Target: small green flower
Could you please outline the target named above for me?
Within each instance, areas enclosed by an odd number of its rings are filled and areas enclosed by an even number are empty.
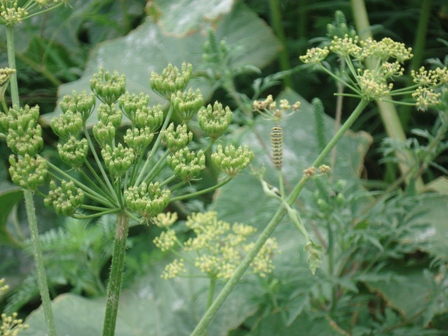
[[[137,111],[148,107],[149,99],[149,95],[145,95],[144,93],[140,93],[140,95],[132,94],[132,95],[128,91],[118,99],[118,105],[121,110],[129,119],[134,125],[135,121],[135,116]]]
[[[135,212],[141,216],[146,222],[148,222],[164,210],[170,201],[170,193],[169,189],[161,189],[158,182],[147,184],[143,182],[140,186],[130,187],[124,193],[126,205],[130,211]]]
[[[149,127],[141,128],[136,128],[128,129],[125,136],[124,135],[124,140],[127,145],[134,150],[137,156],[141,155],[151,142],[154,136]]]
[[[75,188],[74,181],[68,181],[62,180],[60,187],[57,187],[54,181],[50,181],[50,187],[51,189],[48,195],[44,200],[45,206],[49,207],[53,207],[56,213],[61,216],[72,216],[79,207],[83,204],[84,200],[84,194],[82,190],[78,188]]]
[[[201,128],[204,132],[208,134],[213,141],[214,141],[224,134],[231,122],[232,118],[232,113],[229,107],[224,108],[217,100],[213,106],[210,104],[206,107],[202,107],[198,114],[198,121]]]
[[[61,114],[58,118],[54,117],[51,121],[51,127],[56,134],[62,139],[67,140],[72,136],[77,137],[81,131],[83,127],[83,119],[81,113],[76,111],[68,110],[66,112]]]
[[[125,75],[121,75],[116,71],[111,75],[108,70],[105,72],[102,66],[97,73],[93,75],[92,79],[90,81],[90,88],[97,98],[105,104],[111,106],[126,92],[126,80]]]
[[[254,154],[247,146],[236,149],[233,145],[227,146],[223,149],[221,145],[219,145],[216,152],[212,154],[211,158],[214,165],[216,165],[221,171],[225,172],[228,176],[232,177],[239,173],[243,169],[253,160]]]
[[[2,1],[0,8],[0,23],[9,26],[14,26],[20,23],[28,16],[28,13],[23,7],[19,7],[17,1]]]
[[[156,237],[153,241],[156,247],[160,249],[163,252],[169,250],[175,245],[176,241],[176,235],[174,230],[171,229],[169,230],[161,233],[160,236]]]
[[[88,151],[88,144],[86,139],[84,138],[80,140],[76,139],[75,137],[71,136],[67,141],[62,144],[60,142],[57,147],[59,155],[62,161],[71,166],[75,168],[79,168],[83,165],[87,155]]]
[[[120,143],[114,148],[107,144],[101,151],[106,167],[109,171],[112,176],[116,177],[120,177],[131,167],[134,162],[134,152],[132,148],[125,147]]]
[[[161,105],[157,105],[152,107],[145,106],[141,108],[136,110],[135,117],[134,126],[141,128],[145,128],[148,127],[154,133],[162,124],[164,118],[163,111]]]
[[[176,222],[178,218],[177,213],[174,213],[169,212],[165,213],[161,213],[159,214],[154,218],[152,219],[155,225],[156,225],[161,228],[167,228],[171,226]]]
[[[178,68],[170,64],[163,70],[161,75],[154,72],[151,73],[150,84],[152,90],[158,93],[162,96],[169,100],[172,94],[177,93],[177,91],[183,91],[187,86],[190,79],[192,75],[192,64],[182,63],[181,73]]]
[[[300,56],[300,60],[306,64],[317,65],[321,63],[328,55],[329,51],[328,48],[324,47],[326,48],[312,48],[308,50],[307,51],[306,55],[302,56]]]
[[[233,275],[235,270],[240,263],[246,253],[253,247],[253,243],[247,243],[247,238],[257,230],[253,227],[248,225],[237,223],[231,224],[217,219],[217,212],[208,212],[206,213],[195,213],[187,218],[186,226],[194,232],[195,236],[187,240],[184,245],[184,250],[194,253],[194,265],[202,272],[211,277],[227,280]],[[272,272],[273,268],[272,257],[278,245],[275,239],[269,239],[262,248],[254,260],[251,265],[253,271],[263,277],[268,273]],[[170,230],[164,233],[154,241],[157,247],[166,250],[171,248],[176,241],[174,230]],[[180,259],[166,266],[164,271],[160,277],[167,279],[177,277],[179,272],[183,271],[183,260]]]
[[[11,316],[9,316],[5,314],[1,314],[1,322],[0,329],[1,335],[8,336],[17,336],[20,332],[29,328],[28,324],[23,324],[24,321],[21,319],[17,319],[18,315],[15,311]]]
[[[187,182],[192,180],[199,176],[205,168],[205,155],[201,149],[198,153],[190,152],[186,146],[183,150],[180,150],[173,154],[168,156],[167,161],[168,166],[173,170],[175,176],[180,179]]]
[[[81,114],[83,122],[85,123],[92,113],[94,109],[95,105],[95,97],[92,92],[89,96],[85,90],[80,94],[75,91],[72,92],[72,95],[65,95],[61,101],[59,105],[63,113],[66,113],[69,109],[73,112],[78,112]]]
[[[174,130],[174,123],[172,123],[162,132],[162,138],[165,143],[170,151],[174,153],[185,147],[192,141],[193,137],[193,133],[187,130],[187,124],[181,124],[176,127],[176,130]]]
[[[187,123],[190,121],[203,105],[203,100],[202,95],[199,89],[195,92],[190,88],[187,92],[183,91],[178,91],[172,94],[171,99],[174,109],[178,112],[182,119],[183,123],[189,124]]]
[[[110,121],[108,124],[104,124],[101,120],[95,125],[93,127],[93,133],[96,140],[102,149],[103,148],[108,144],[110,145],[115,137],[116,129]]]
[[[386,79],[379,74],[366,69],[357,78],[359,84],[360,92],[364,99],[369,100],[375,100],[383,98],[389,94],[393,87],[392,83],[387,84]]]
[[[122,115],[121,111],[116,108],[115,105],[110,106],[103,103],[101,103],[98,108],[98,120],[103,122],[104,124],[108,124],[110,123],[116,128],[120,127],[122,119]]]
[[[22,129],[33,128],[37,125],[39,116],[39,106],[36,105],[35,107],[31,108],[26,104],[25,108],[20,108],[14,105],[14,108],[10,108],[7,113],[0,112],[0,131],[6,133],[7,133],[10,128],[17,131],[20,126]]]
[[[25,189],[32,190],[36,190],[39,186],[43,184],[48,173],[47,168],[46,162],[43,158],[39,157],[32,157],[27,154],[20,156],[16,159],[12,154],[9,159],[10,165],[9,172],[13,183]]]
[[[10,129],[7,135],[6,140],[8,145],[14,153],[21,155],[29,154],[31,156],[35,156],[43,147],[42,130],[39,124],[34,126],[36,127],[31,128],[32,123],[30,121],[30,127],[24,129],[20,125],[16,130]]]

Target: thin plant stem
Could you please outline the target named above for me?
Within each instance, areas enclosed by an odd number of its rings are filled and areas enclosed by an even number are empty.
[[[51,305],[51,301],[49,293],[43,258],[42,251],[40,245],[36,215],[32,191],[28,190],[24,190],[25,203],[31,237],[33,248],[33,254],[36,265],[36,267],[38,278],[38,284],[42,302],[47,329],[50,336],[57,336]]]
[[[279,60],[281,71],[285,71],[291,69],[291,64],[289,60],[289,56],[282,22],[280,7],[278,0],[269,0],[270,9],[270,13],[272,25],[276,35],[280,41],[283,47],[279,54]],[[284,79],[284,86],[292,88],[293,86],[292,80],[290,75],[286,75]]]
[[[33,253],[37,271],[39,289],[43,306],[45,319],[49,336],[56,336],[56,329],[53,315],[51,307],[51,303],[46,275],[44,265],[42,251],[40,247],[37,222],[34,203],[33,195],[32,191],[23,189],[26,207],[26,211],[30,230],[33,249]],[[13,69],[16,69],[14,39],[14,27],[6,25],[7,44],[8,66]],[[13,105],[18,107],[20,106],[17,77],[17,73],[15,71],[10,78],[11,92],[11,97]]]
[[[211,276],[210,279],[209,289],[207,301],[206,305],[206,309],[209,309],[213,301],[214,293],[215,292],[216,280],[217,280],[215,276]],[[203,336],[206,336],[207,334],[207,328],[206,328],[203,333]]]
[[[115,238],[112,259],[112,263],[107,292],[106,309],[102,336],[114,336],[115,332],[116,322],[118,310],[118,306],[123,276],[124,265],[126,250],[126,243],[129,226],[129,218],[125,213],[117,214],[117,220]]]
[[[271,220],[260,235],[253,247],[248,253],[235,271],[233,275],[228,281],[213,303],[204,315],[190,336],[199,336],[204,332],[212,319],[242,276],[253,260],[276,228],[287,211],[286,206],[281,206],[274,215]],[[317,167],[323,163],[326,157],[340,139],[353,124],[368,104],[367,100],[361,100],[351,115],[341,127],[312,164],[313,167]],[[305,174],[294,188],[287,198],[286,203],[291,207],[305,185],[308,178]]]
[[[170,201],[171,202],[182,200],[189,198],[195,197],[199,195],[213,191],[221,187],[229,182],[232,178],[230,177],[218,184],[209,188],[205,189],[192,193],[176,197],[171,198]]]

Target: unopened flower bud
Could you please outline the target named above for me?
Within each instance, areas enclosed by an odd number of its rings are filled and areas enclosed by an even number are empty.
[[[182,91],[178,91],[174,94],[172,94],[171,99],[174,109],[178,112],[181,117],[183,122],[187,124],[199,110],[203,105],[203,100],[202,95],[199,89],[195,92],[191,89],[186,92]]]
[[[34,156],[43,148],[42,130],[39,124],[35,125],[33,121],[30,121],[28,127],[24,128],[20,125],[15,129],[10,128],[8,133],[6,139],[8,145],[14,153],[21,155],[29,154],[30,156]]]
[[[212,154],[212,160],[213,164],[217,166],[220,170],[224,172],[228,175],[232,177],[239,173],[243,169],[251,162],[254,157],[254,153],[246,146],[235,149],[234,145],[227,146],[223,149],[221,145],[219,145],[216,152]]]
[[[210,104],[206,107],[202,107],[198,114],[198,121],[200,126],[202,130],[208,134],[213,141],[220,137],[226,131],[230,124],[232,119],[232,113],[229,107],[224,108],[217,100],[213,106]]]
[[[122,111],[129,119],[134,125],[135,121],[135,116],[137,111],[142,109],[148,107],[149,100],[149,96],[142,93],[138,96],[135,94],[131,94],[127,92],[118,99],[118,106]]]
[[[184,181],[190,181],[195,178],[198,177],[205,168],[205,155],[201,149],[198,153],[188,151],[190,150],[186,147],[182,150],[180,150],[173,154],[168,156],[167,161],[168,166],[173,170],[175,176],[180,179]]]
[[[73,90],[72,95],[68,95],[64,96],[59,105],[64,114],[69,110],[73,112],[78,112],[81,114],[83,122],[85,123],[92,113],[94,109],[95,105],[95,97],[93,93],[89,95],[85,90],[80,94]]]
[[[132,148],[124,147],[120,142],[117,147],[113,148],[107,144],[101,152],[106,166],[112,176],[119,177],[123,175],[132,165],[134,161],[134,153]]]
[[[134,126],[141,128],[145,128],[147,127],[154,133],[162,124],[164,116],[163,111],[161,105],[157,105],[152,107],[146,106],[142,106],[141,108],[137,109],[135,115]]]
[[[67,112],[60,115],[59,118],[53,118],[51,122],[51,127],[56,134],[62,139],[67,139],[72,136],[77,137],[81,131],[83,126],[83,121],[82,116],[79,112],[68,110]]]
[[[78,140],[72,136],[68,141],[62,144],[60,142],[57,147],[61,160],[74,168],[78,168],[83,165],[88,152],[88,144],[86,139]]]
[[[126,90],[126,79],[124,75],[119,75],[116,70],[112,75],[107,70],[105,73],[104,68],[101,67],[97,73],[93,75],[92,79],[90,81],[90,87],[92,91],[96,96],[99,99],[104,103],[111,106],[118,100],[120,96],[124,94]]]
[[[37,106],[30,108],[27,104],[24,109],[14,105],[14,108],[10,108],[7,113],[0,113],[0,132],[7,133],[9,129],[16,130],[16,132],[20,126],[23,129],[33,128],[37,125],[39,116],[39,106],[35,105]]]
[[[138,213],[142,217],[148,222],[152,218],[162,212],[168,204],[170,199],[170,191],[167,189],[162,190],[160,187],[158,182],[147,184],[143,182],[140,186],[130,187],[124,193],[126,205],[130,211]]]
[[[105,124],[101,121],[99,121],[93,128],[93,132],[94,136],[101,148],[104,148],[107,144],[111,144],[113,139],[114,139],[116,130],[112,123]]]
[[[104,122],[102,123],[107,124],[111,123],[115,128],[118,128],[121,124],[122,118],[122,114],[120,110],[116,109],[115,105],[110,106],[103,103],[98,107],[98,120]]]
[[[154,135],[149,127],[144,128],[136,128],[128,129],[124,138],[125,143],[131,148],[135,150],[136,155],[141,155],[149,145],[153,139]]]
[[[192,64],[182,63],[182,71],[179,71],[179,69],[171,64],[170,64],[163,70],[161,75],[154,72],[152,72],[150,80],[150,85],[153,91],[155,91],[169,100],[172,94],[178,91],[183,91],[187,86],[192,74]]]
[[[82,190],[75,187],[73,181],[66,182],[64,179],[61,183],[61,186],[57,187],[54,181],[50,181],[50,187],[51,189],[48,195],[44,200],[44,204],[48,207],[53,207],[56,213],[61,216],[69,216],[73,215],[76,210],[83,204],[84,200],[84,194]]]
[[[174,130],[174,124],[172,123],[163,131],[162,138],[163,140],[171,152],[174,153],[185,147],[192,141],[193,137],[193,133],[187,130],[187,124],[181,124],[176,127],[176,130]]]
[[[39,157],[32,157],[26,154],[17,158],[17,162],[13,155],[10,156],[9,161],[11,165],[9,170],[13,183],[25,189],[31,190],[35,190],[39,186],[43,184],[47,175],[47,167],[46,162],[43,158]]]

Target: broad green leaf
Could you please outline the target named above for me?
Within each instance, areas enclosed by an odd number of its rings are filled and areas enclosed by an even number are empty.
[[[1,207],[0,216],[0,244],[18,247],[20,245],[17,241],[8,231],[6,226],[8,217],[10,213],[13,208],[23,197],[23,192],[21,188],[15,187],[10,188],[0,192],[0,203]]]
[[[217,21],[221,15],[228,14],[231,10],[235,0],[212,0],[205,2],[202,0],[183,0],[174,2],[170,0],[159,0],[153,2],[154,9],[158,18],[158,24],[164,32],[171,35],[182,36],[192,33],[210,24],[210,22]]]
[[[147,336],[158,335],[175,336],[190,335],[199,320],[204,312],[208,289],[208,281],[196,278],[167,280],[160,279],[160,275],[167,260],[151,265],[150,273],[122,293],[117,321],[116,336],[132,336],[136,335]],[[90,300],[69,294],[58,296],[52,303],[58,334],[70,336],[95,336],[101,334],[102,324],[104,314],[105,298]],[[212,323],[209,328],[209,335],[227,335],[229,331],[240,325],[247,317],[255,312],[256,306],[249,301],[250,284],[240,284],[231,295]],[[41,307],[29,316],[26,322],[30,327],[23,335],[43,336],[47,332]],[[219,285],[217,291],[221,289],[223,285]]]
[[[388,280],[367,280],[365,283],[371,291],[376,292],[387,302],[388,306],[395,308],[405,317],[409,317],[419,312],[426,307],[423,305],[428,302],[428,298],[431,294],[431,289],[428,282],[424,275],[423,269],[419,268],[414,268],[396,267],[392,270],[386,270],[380,273],[391,278]]]
[[[437,258],[441,260],[446,260],[448,257],[448,220],[447,222],[448,214],[448,196],[441,194],[429,194],[428,196],[424,197],[418,207],[414,209],[415,213],[422,213],[411,223],[414,225],[423,225],[428,227],[424,230],[416,231],[408,235],[403,242],[405,244],[410,242],[419,244],[421,249],[430,253]]]
[[[137,93],[141,92],[150,93],[151,99],[151,104],[166,104],[165,100],[151,91],[149,84],[149,80],[152,70],[159,73],[170,63],[180,67],[182,62],[189,62],[196,68],[201,62],[201,56],[203,52],[203,45],[207,37],[200,32],[180,38],[164,35],[159,26],[148,18],[144,23],[125,37],[103,43],[93,50],[83,75],[79,80],[60,86],[59,97],[69,94],[74,90],[81,92],[90,88],[89,82],[91,77],[101,66],[110,71],[116,70],[126,75],[127,90],[132,93]],[[244,6],[235,6],[234,11],[220,18],[216,33],[217,39],[225,39],[229,46],[234,46],[237,50],[237,54],[232,65],[236,67],[248,64],[261,68],[272,61],[280,47],[279,42],[265,23],[252,12]],[[210,84],[203,79],[196,78],[191,80],[190,87],[200,89],[204,97],[209,97],[212,93]],[[45,123],[49,123],[52,117],[61,113],[57,108],[55,112],[41,116]],[[97,121],[95,112],[88,122],[91,126]]]

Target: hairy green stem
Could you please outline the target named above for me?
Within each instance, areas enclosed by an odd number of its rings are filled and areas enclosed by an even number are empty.
[[[33,253],[37,271],[39,289],[41,297],[44,314],[49,336],[57,336],[56,331],[49,293],[42,252],[40,247],[37,222],[32,190],[24,190],[26,210],[33,247]],[[14,28],[10,26],[6,26],[7,44],[8,66],[12,69],[16,69],[14,39]],[[15,106],[20,106],[18,87],[17,74],[13,73],[10,79],[12,104]]]
[[[274,215],[255,243],[253,247],[248,253],[236,270],[233,275],[228,281],[216,299],[204,315],[196,327],[191,335],[196,336],[202,335],[212,319],[251,263],[276,228],[287,211],[286,206],[281,206]],[[351,115],[342,126],[326,146],[311,166],[317,167],[323,163],[326,157],[335,145],[351,126],[369,103],[362,99]],[[290,207],[296,199],[305,185],[308,178],[305,174],[287,198],[287,202]]]
[[[112,262],[107,292],[106,309],[102,336],[114,336],[115,332],[116,322],[118,310],[118,306],[123,276],[124,265],[126,250],[126,241],[128,233],[129,223],[129,217],[124,213],[117,214],[117,220]]]
[[[31,237],[33,248],[33,252],[38,278],[38,284],[42,302],[47,329],[50,336],[56,336],[56,329],[53,316],[46,275],[44,265],[43,257],[40,245],[37,222],[32,191],[28,190],[24,190],[25,203]]]

